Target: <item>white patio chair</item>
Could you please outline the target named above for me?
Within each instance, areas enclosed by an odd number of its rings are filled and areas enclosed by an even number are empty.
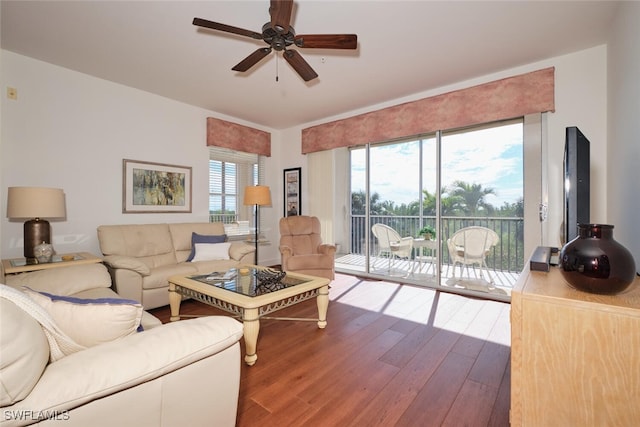
[[[396,230],[384,224],[374,224],[372,227],[372,231],[378,242],[378,257],[387,256],[389,260],[389,270],[391,272],[392,260],[396,258],[406,258],[410,260],[413,246],[413,237],[401,237]]]
[[[447,241],[449,252],[452,261],[453,275],[455,279],[455,268],[457,263],[461,264],[461,276],[465,265],[471,265],[478,264],[480,269],[480,277],[484,279],[483,270],[483,266],[487,271],[490,281],[489,283],[493,283],[493,278],[490,273],[486,261],[486,257],[490,251],[499,241],[499,236],[492,230],[485,227],[473,226],[460,229],[451,236]]]

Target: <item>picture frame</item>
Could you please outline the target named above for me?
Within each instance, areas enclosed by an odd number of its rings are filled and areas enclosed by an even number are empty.
[[[283,173],[284,183],[284,216],[286,217],[298,215],[301,215],[301,168],[294,168],[284,169]]]
[[[192,213],[192,167],[125,159],[123,159],[122,213]]]

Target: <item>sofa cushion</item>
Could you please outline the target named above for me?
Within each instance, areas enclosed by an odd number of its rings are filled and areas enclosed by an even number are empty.
[[[31,316],[10,301],[4,298],[0,298],[0,316],[1,320],[0,337],[0,407],[8,406],[25,398],[31,391],[40,378],[49,360],[49,344],[40,324]]]
[[[139,330],[143,309],[139,302],[120,298],[85,299],[66,296],[59,296],[44,292],[38,292],[24,287],[24,292],[40,305],[52,316],[58,327],[77,343],[86,347],[94,346],[98,344],[115,340],[134,333]]]
[[[157,255],[174,254],[174,249],[171,235],[167,224],[129,224],[127,225],[102,225],[98,227],[98,233],[100,248],[103,255],[118,255],[142,258],[156,257]],[[152,265],[150,260],[147,264]]]
[[[294,271],[325,269],[329,269],[333,268],[334,262],[334,257],[329,255],[313,254],[308,255],[299,255],[289,258],[288,263],[288,269]]]
[[[207,243],[211,244],[220,243],[226,242],[227,238],[226,234],[220,235],[203,235],[193,232],[191,239],[191,252],[186,261],[192,261],[195,256],[196,252],[195,244],[202,244]]]
[[[217,260],[229,260],[229,253],[230,243],[226,242],[227,243],[195,243],[195,255],[192,260],[192,262],[202,261]]]

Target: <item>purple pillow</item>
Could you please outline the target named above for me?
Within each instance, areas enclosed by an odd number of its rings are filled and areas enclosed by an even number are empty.
[[[195,243],[222,243],[227,241],[227,237],[226,234],[220,235],[201,235],[194,232],[193,231],[191,241],[191,253],[187,259],[188,263],[192,261],[195,255]]]

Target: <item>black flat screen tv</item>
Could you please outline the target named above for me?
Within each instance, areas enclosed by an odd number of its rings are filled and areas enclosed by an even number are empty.
[[[565,244],[574,239],[578,233],[578,224],[588,224],[590,220],[590,142],[576,126],[566,128],[564,159],[564,240]]]

